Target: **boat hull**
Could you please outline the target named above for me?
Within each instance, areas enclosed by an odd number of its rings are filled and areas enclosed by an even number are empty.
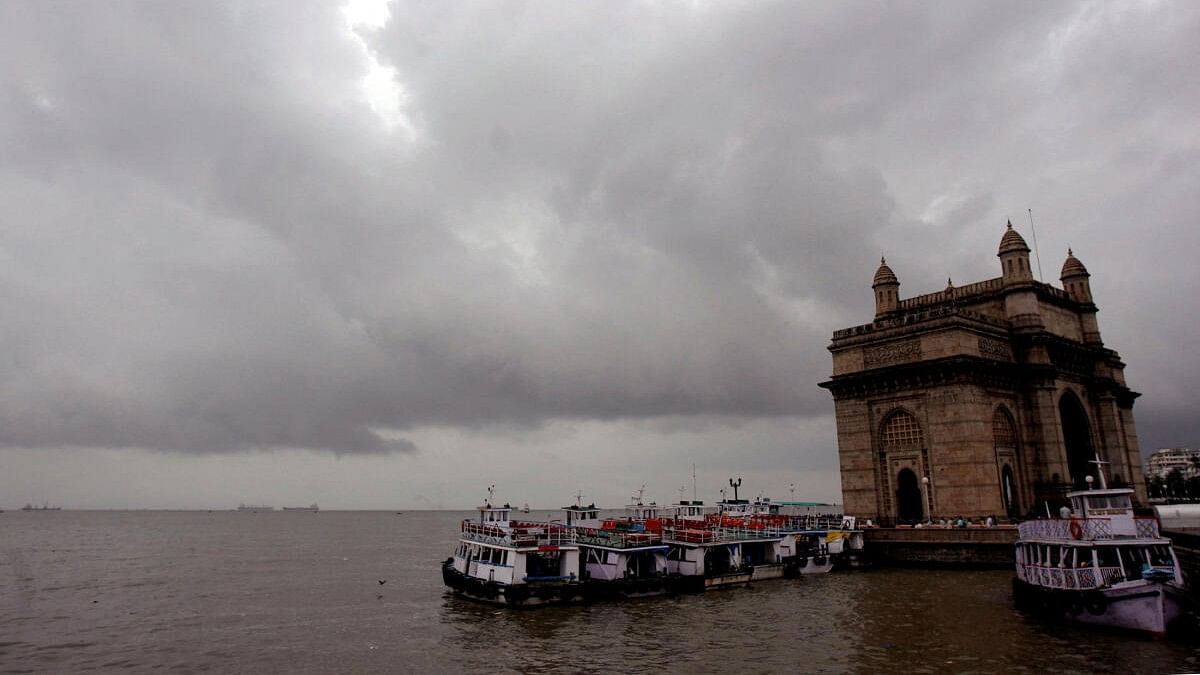
[[[453,568],[453,558],[446,560],[442,566],[443,581],[456,595],[473,600],[492,604],[517,607],[580,603],[586,600],[583,584],[578,581],[551,581],[512,585],[470,577]]]
[[[794,576],[788,564],[784,563],[770,563],[766,564],[756,564],[751,567],[751,580],[756,581]]]
[[[714,589],[738,586],[744,586],[750,583],[753,575],[752,571],[729,572],[730,573],[699,577],[698,578],[703,578],[704,589]]]
[[[608,581],[557,581],[510,585],[469,577],[454,569],[452,559],[448,559],[442,566],[443,581],[456,595],[477,601],[506,606],[525,607],[560,604],[574,604],[702,592],[705,587],[705,580],[698,576],[667,575],[642,578],[631,578]]]
[[[1142,581],[1107,588],[1084,591],[1065,590],[1042,587],[1013,578],[1014,601],[1018,608],[1039,613],[1054,619],[1063,619],[1085,624],[1135,631],[1155,635],[1164,635],[1184,611],[1185,600],[1182,590],[1172,584]]]
[[[798,572],[803,575],[824,574],[829,572],[834,568],[835,560],[833,556],[827,555],[815,555],[817,556],[803,557],[799,560],[798,568]]]

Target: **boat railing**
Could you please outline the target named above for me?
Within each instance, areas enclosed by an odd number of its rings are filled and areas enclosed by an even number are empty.
[[[1025,521],[1018,525],[1020,539],[1047,539],[1106,540],[1135,538],[1140,539],[1148,539],[1159,538],[1158,522],[1153,518],[1134,518],[1135,533],[1133,537],[1115,534],[1109,518],[1092,517],[1087,518],[1054,519]]]
[[[462,538],[473,541],[496,545],[517,547],[573,545],[576,541],[575,533],[572,529],[552,524],[528,523],[514,523],[507,527],[479,523],[468,519],[463,521],[462,530]]]
[[[612,548],[633,548],[650,546],[661,543],[661,538],[657,533],[649,532],[641,532],[587,528],[575,528],[575,541],[579,544],[591,545]]]
[[[1095,568],[1091,567],[1071,568],[1047,567],[1031,564],[1022,566],[1024,580],[1029,583],[1040,586],[1052,588],[1083,590],[1107,586],[1123,580],[1120,567],[1107,567]]]
[[[790,533],[777,527],[741,527],[733,525],[720,525],[711,527],[695,528],[665,526],[662,535],[663,540],[697,544],[780,538]]]
[[[712,529],[700,527],[672,526],[664,526],[663,531],[663,540],[695,544],[714,543],[718,541],[717,533]]]
[[[1137,538],[1160,538],[1159,524],[1156,518],[1146,517],[1134,519]]]
[[[756,539],[779,538],[786,534],[785,530],[775,526],[721,526],[716,529],[718,540],[725,541],[751,540]]]

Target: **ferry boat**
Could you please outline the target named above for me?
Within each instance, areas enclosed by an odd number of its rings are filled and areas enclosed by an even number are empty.
[[[645,597],[703,590],[702,579],[668,571],[669,546],[664,542],[660,509],[655,503],[643,504],[639,494],[637,502],[626,506],[626,515],[621,518],[599,519],[599,512],[594,505],[565,507],[567,525],[575,529],[577,542],[579,546],[586,598],[590,600]]]
[[[1185,608],[1183,575],[1169,539],[1162,537],[1154,517],[1135,517],[1131,502],[1132,488],[1108,488],[1101,471],[1101,488],[1069,492],[1070,516],[1019,523],[1019,537],[1016,547],[1016,576],[1013,582],[1014,602],[1020,608],[1039,610],[1049,615],[1083,623],[1162,635]],[[1087,477],[1089,488],[1093,478]]]
[[[584,585],[579,577],[580,553],[575,530],[561,523],[544,523],[511,521],[511,505],[496,506],[492,504],[493,488],[489,488],[489,498],[478,509],[478,519],[462,520],[459,542],[452,556],[442,563],[443,582],[457,595],[480,601],[511,606],[526,606],[580,602],[586,600]]]
[[[300,511],[315,512],[319,511],[318,504],[314,503],[308,506],[300,506],[292,507],[286,506],[282,507],[284,511]]]

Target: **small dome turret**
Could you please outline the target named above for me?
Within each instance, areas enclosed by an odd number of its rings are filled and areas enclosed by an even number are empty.
[[[886,259],[881,257],[881,263],[875,274],[872,285],[873,289],[881,285],[892,284],[899,285],[898,280],[892,269],[886,263]]]
[[[1033,280],[1032,271],[1029,264],[1029,257],[1030,249],[1023,238],[1013,227],[1011,221],[1008,221],[1006,230],[1001,240],[998,253],[1001,263],[1003,284],[1008,285],[1029,282]]]
[[[1063,288],[1077,301],[1085,303],[1093,302],[1090,290],[1089,274],[1083,263],[1074,256],[1072,250],[1068,248],[1068,256],[1063,265],[1060,277]]]
[[[881,257],[881,263],[875,274],[872,285],[875,293],[877,319],[897,310],[899,301],[898,296],[899,282],[896,276],[883,257]]]
[[[1021,251],[1028,253],[1030,249],[1023,238],[1013,227],[1011,221],[1008,221],[1006,230],[1001,240],[999,248],[998,255],[1002,256],[1007,253]]]
[[[1080,277],[1089,277],[1090,275],[1085,267],[1079,259],[1074,256],[1072,251],[1069,247],[1068,252],[1068,256],[1063,265],[1061,270],[1060,279],[1065,280]]]

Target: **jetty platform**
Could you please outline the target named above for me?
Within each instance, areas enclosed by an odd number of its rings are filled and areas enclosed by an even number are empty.
[[[1017,527],[1009,524],[990,527],[971,526],[963,528],[925,527],[876,527],[864,529],[865,546],[864,551],[870,565],[904,567],[980,569],[1013,569],[1015,563],[1014,552],[1018,534]]]

